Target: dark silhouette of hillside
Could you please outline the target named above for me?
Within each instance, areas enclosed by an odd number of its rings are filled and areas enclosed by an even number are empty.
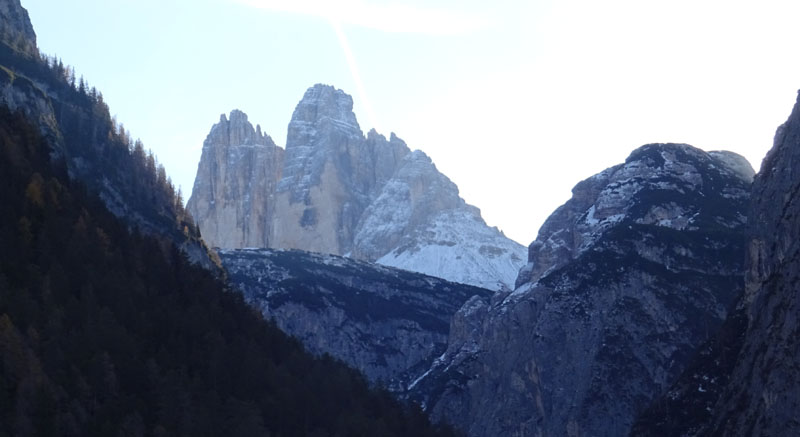
[[[450,431],[433,429],[421,411],[395,403],[387,392],[371,391],[358,373],[329,358],[315,359],[306,354],[300,345],[269,324],[245,304],[238,293],[225,292],[223,284],[208,271],[191,264],[168,238],[141,235],[106,210],[104,203],[80,183],[70,180],[63,162],[51,163],[49,143],[25,117],[0,107],[0,173],[5,181],[0,186],[0,228],[0,436],[211,435],[249,436],[254,435],[449,435]]]

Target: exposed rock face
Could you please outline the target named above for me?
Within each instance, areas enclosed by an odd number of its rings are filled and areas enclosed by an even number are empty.
[[[701,351],[693,362],[694,373],[686,372],[671,388],[665,397],[651,407],[640,419],[634,432],[639,435],[659,435],[661,430],[673,431],[682,435],[800,435],[800,383],[797,376],[800,363],[800,298],[797,285],[800,275],[800,171],[796,164],[800,158],[800,99],[786,123],[778,128],[773,147],[764,160],[760,171],[753,184],[752,201],[749,217],[745,288],[736,312],[726,322],[715,343]],[[703,407],[698,415],[697,406]]]
[[[708,434],[708,426],[720,397],[729,382],[743,343],[748,320],[743,290],[734,309],[728,315],[722,326],[714,336],[701,346],[689,364],[677,380],[645,410],[639,415],[631,431],[630,436],[692,436]]]
[[[352,110],[353,102],[350,96],[330,86],[316,85],[308,90],[296,108],[289,125],[285,157],[281,158],[273,144],[262,155],[239,153],[240,159],[228,159],[233,142],[216,134],[217,124],[206,142],[188,207],[210,245],[225,248],[260,247],[294,249],[342,255],[424,273],[457,282],[495,289],[510,288],[519,269],[524,263],[524,248],[485,224],[478,209],[461,200],[457,186],[440,172],[422,151],[411,152],[405,143],[392,133],[388,139],[373,130],[364,137]],[[264,158],[266,163],[253,162]]]
[[[406,155],[396,173],[385,185],[364,213],[356,229],[353,256],[376,261],[381,264],[410,270],[491,289],[510,288],[512,278],[517,274],[522,263],[521,247],[507,239],[495,228],[488,227],[481,217],[478,209],[460,198],[457,186],[437,170],[428,156],[418,150]]]
[[[19,73],[9,70],[0,70],[0,103],[13,111],[21,111],[34,123],[39,127],[40,133],[54,145],[53,154],[61,156],[64,152],[63,140],[58,132],[58,124],[51,100],[45,91],[38,87],[34,81]]]
[[[8,44],[14,46],[19,46],[21,41],[24,41],[24,46],[36,48],[36,36],[27,11],[21,4],[19,0],[0,0],[0,37]]]
[[[21,40],[24,46],[29,46],[36,50],[36,37],[26,9],[22,7],[19,0],[0,0],[0,40],[4,44],[0,48],[0,63],[8,68],[0,72],[0,103],[13,111],[21,111],[34,123],[39,127],[42,134],[52,142],[60,143],[61,139],[57,133],[58,125],[50,99],[45,91],[30,78],[13,66],[19,62],[19,51]],[[57,144],[53,151],[57,154],[61,154],[64,144]]]
[[[797,286],[800,274],[800,170],[797,164],[800,160],[800,102],[796,104],[787,122],[778,129],[773,147],[764,160],[753,186],[750,218],[745,294],[744,300],[748,303],[748,325],[738,363],[716,409],[710,429],[711,434],[782,435],[800,435],[800,381],[797,376],[800,359],[800,297]]]
[[[276,194],[277,212],[272,223],[272,234],[276,237],[272,247],[301,249],[324,253],[343,254],[352,252],[355,227],[379,186],[394,174],[400,161],[409,151],[403,142],[394,137],[388,142],[381,136],[371,132],[369,142],[364,137],[352,110],[353,102],[350,96],[332,87],[319,85],[309,89],[295,109],[288,131],[285,169]]]
[[[197,178],[187,206],[199,225],[204,239],[210,246],[223,247],[265,247],[269,245],[269,233],[265,225],[272,215],[273,202],[272,195],[282,171],[284,150],[276,146],[270,137],[261,132],[260,125],[255,130],[243,112],[235,110],[230,113],[230,121],[223,114],[205,139],[198,173],[210,176]]]
[[[370,381],[395,389],[406,386],[423,372],[445,349],[450,319],[467,299],[487,300],[491,292],[484,289],[445,281],[437,278],[331,255],[322,255],[298,251],[246,250],[220,250],[220,256],[232,282],[243,292],[246,300],[261,310],[266,317],[273,319],[282,330],[298,338],[310,352],[317,354],[327,353],[362,371]]]
[[[726,310],[741,290],[745,218],[752,174],[741,157],[728,153],[709,154],[687,145],[658,144],[639,147],[622,165],[614,166],[576,185],[572,199],[552,214],[529,249],[529,263],[521,272],[514,293],[497,293],[488,306],[469,301],[454,318],[447,352],[435,362],[427,375],[410,388],[410,396],[422,402],[434,417],[450,422],[475,436],[524,435],[624,435],[629,431],[637,413],[683,370],[694,350],[724,321]]]

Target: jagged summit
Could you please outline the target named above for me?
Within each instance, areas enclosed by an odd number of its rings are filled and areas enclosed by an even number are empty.
[[[309,139],[304,135],[314,131],[308,128],[312,126],[324,129],[328,125],[350,135],[363,136],[355,115],[353,111],[353,100],[351,96],[332,86],[321,84],[317,84],[307,90],[295,109],[290,122],[287,140],[287,148],[295,144],[303,144]]]
[[[279,192],[291,192],[289,199],[291,203],[304,202],[309,198],[311,187],[320,185],[328,163],[337,159],[341,152],[356,147],[363,141],[364,137],[352,110],[353,102],[350,96],[332,86],[317,84],[307,90],[295,109],[288,127],[286,146],[286,161],[284,167],[283,176],[278,185]],[[337,166],[341,171],[346,171],[347,162],[337,162]],[[342,173],[339,178],[346,183],[350,175]]]
[[[266,135],[261,132],[260,125],[254,129],[252,125],[248,120],[247,114],[237,109],[233,109],[227,118],[225,114],[221,114],[219,122],[213,126],[204,144],[204,148],[209,147],[220,146],[224,147],[250,145],[256,145],[275,146],[274,142],[269,135]]]
[[[295,249],[353,257],[417,271],[451,280],[495,289],[511,287],[517,272],[524,262],[524,248],[484,223],[478,210],[460,198],[456,185],[437,170],[431,159],[421,151],[412,152],[403,140],[392,132],[388,139],[373,129],[364,136],[352,111],[353,101],[349,95],[331,86],[318,84],[308,89],[294,111],[288,130],[285,153],[272,151],[261,157],[235,158],[244,155],[245,144],[262,144],[258,128],[254,131],[243,113],[233,112],[228,123],[224,118],[213,128],[206,141],[189,207],[210,244],[223,248],[261,247]],[[268,159],[271,167],[253,172],[253,160]],[[234,145],[243,152],[221,151]],[[276,149],[269,139],[269,150]],[[233,178],[228,175],[253,175]]]
[[[281,175],[284,150],[278,147],[269,136],[262,133],[260,128],[254,129],[246,114],[239,110],[232,110],[228,118],[223,113],[218,123],[213,126],[204,143],[197,174],[213,174],[216,178],[196,178],[191,197],[186,206],[200,226],[202,235],[209,245],[227,247],[265,246],[269,244],[269,233],[264,224],[271,213],[269,197]]]

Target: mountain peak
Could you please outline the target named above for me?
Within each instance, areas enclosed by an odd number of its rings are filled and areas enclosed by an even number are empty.
[[[257,246],[267,245],[269,241],[268,233],[261,225],[270,214],[268,197],[280,177],[284,150],[275,145],[269,135],[263,134],[259,125],[254,129],[244,112],[234,108],[228,116],[221,114],[219,122],[212,127],[203,145],[202,154],[191,196],[186,206],[198,223],[205,241],[212,246],[228,247]]]
[[[317,84],[308,89],[295,109],[288,127],[286,146],[286,161],[283,174],[278,186],[279,191],[292,193],[290,202],[308,201],[310,188],[320,183],[322,174],[329,159],[359,142],[365,139],[353,112],[353,101],[351,96],[329,85]]]
[[[728,210],[728,214],[712,215],[717,212],[705,207],[703,199],[722,196],[726,203],[747,198],[750,179],[745,175],[753,170],[743,158],[729,152],[716,152],[708,153],[687,144],[655,143],[642,146],[633,151],[624,163],[605,170],[577,184],[573,189],[573,198],[554,212],[543,225],[536,240],[530,245],[528,266],[521,271],[516,284],[532,283],[548,272],[561,267],[589,249],[611,229],[625,222],[671,228],[675,230],[696,230],[703,222],[706,227],[711,223],[727,229],[740,227],[746,219],[735,209]]]
[[[274,143],[270,137],[262,133],[260,128],[254,129],[252,124],[248,120],[247,114],[240,110],[234,108],[227,117],[224,113],[220,115],[219,122],[213,126],[204,143],[204,147],[223,147],[249,145],[267,145],[274,146]]]
[[[229,118],[231,123],[248,123],[248,116],[242,111],[238,109],[233,109],[230,114]]]
[[[302,140],[307,138],[307,134],[316,133],[316,129],[308,128],[326,129],[331,128],[352,136],[363,137],[362,133],[353,110],[353,100],[351,96],[332,86],[321,84],[316,84],[308,89],[294,111],[289,128],[289,138],[287,138],[287,148],[290,143],[294,143],[293,139]]]
[[[222,248],[265,247],[302,250],[348,256],[441,277],[445,279],[495,289],[511,287],[519,269],[524,264],[525,248],[486,225],[476,207],[469,205],[460,197],[457,186],[438,170],[430,158],[421,151],[411,152],[403,140],[391,133],[388,139],[373,129],[364,136],[353,112],[353,98],[332,86],[318,84],[309,88],[297,105],[289,125],[285,149],[263,147],[264,156],[259,158],[246,141],[250,135],[259,136],[260,129],[253,129],[243,113],[236,111],[213,128],[204,148],[193,193],[188,206],[208,241]],[[250,162],[261,158],[266,164],[258,166]]]
[[[435,420],[444,420],[461,426],[468,435],[506,435],[517,434],[568,435],[627,435],[640,405],[655,397],[683,370],[694,350],[720,325],[734,297],[741,291],[746,213],[751,183],[730,169],[730,161],[685,144],[649,144],[636,149],[627,160],[577,184],[570,199],[550,216],[529,248],[529,264],[520,272],[514,292],[496,294],[487,308],[478,311],[466,305],[454,319],[472,321],[452,333],[447,352],[439,357],[414,387],[412,398],[424,402]]]

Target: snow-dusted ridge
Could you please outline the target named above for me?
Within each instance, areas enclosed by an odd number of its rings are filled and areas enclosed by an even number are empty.
[[[254,249],[218,250],[219,255],[232,283],[243,293],[245,300],[275,322],[284,331],[298,338],[310,352],[318,354],[328,353],[362,371],[370,381],[382,383],[395,390],[404,391],[410,381],[417,379],[444,350],[452,316],[464,302],[470,299],[481,301],[489,298],[491,291],[416,273],[334,255],[305,252],[296,250]]]
[[[734,154],[711,154],[684,144],[650,144],[635,150],[624,163],[608,169],[577,184],[570,199],[547,219],[529,250],[529,263],[521,271],[514,292],[496,292],[488,303],[471,299],[453,317],[447,351],[410,387],[410,398],[419,401],[434,418],[451,422],[471,436],[498,435],[627,435],[636,413],[682,371],[694,351],[721,322],[742,284],[745,220],[752,171]]]

